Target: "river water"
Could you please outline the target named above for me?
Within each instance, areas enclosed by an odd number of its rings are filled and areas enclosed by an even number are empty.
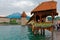
[[[37,36],[33,34],[29,28],[27,27],[29,26],[25,26],[15,25],[2,25],[4,26],[0,25],[0,40],[45,40],[45,38],[42,39],[42,37],[38,35]]]

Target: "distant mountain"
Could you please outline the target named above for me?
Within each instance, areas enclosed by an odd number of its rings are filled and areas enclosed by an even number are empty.
[[[17,13],[14,13],[5,17],[9,18],[21,18],[21,14],[19,12],[15,12]],[[28,21],[30,18],[29,16],[26,17]]]
[[[9,18],[21,18],[21,14],[18,12],[12,14],[7,16]]]
[[[27,18],[28,21],[30,18],[30,16],[25,17]]]

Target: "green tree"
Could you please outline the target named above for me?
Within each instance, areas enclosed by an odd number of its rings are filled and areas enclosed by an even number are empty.
[[[16,19],[12,19],[14,20],[10,20],[10,24],[17,24]]]

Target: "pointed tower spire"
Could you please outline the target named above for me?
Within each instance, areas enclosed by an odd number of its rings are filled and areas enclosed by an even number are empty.
[[[27,16],[24,10],[21,16],[24,17],[26,17]]]

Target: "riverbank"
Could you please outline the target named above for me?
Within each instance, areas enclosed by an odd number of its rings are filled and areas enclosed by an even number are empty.
[[[4,25],[8,26],[9,25],[9,26],[12,25],[19,25],[21,24],[0,24],[0,26],[6,26]]]

